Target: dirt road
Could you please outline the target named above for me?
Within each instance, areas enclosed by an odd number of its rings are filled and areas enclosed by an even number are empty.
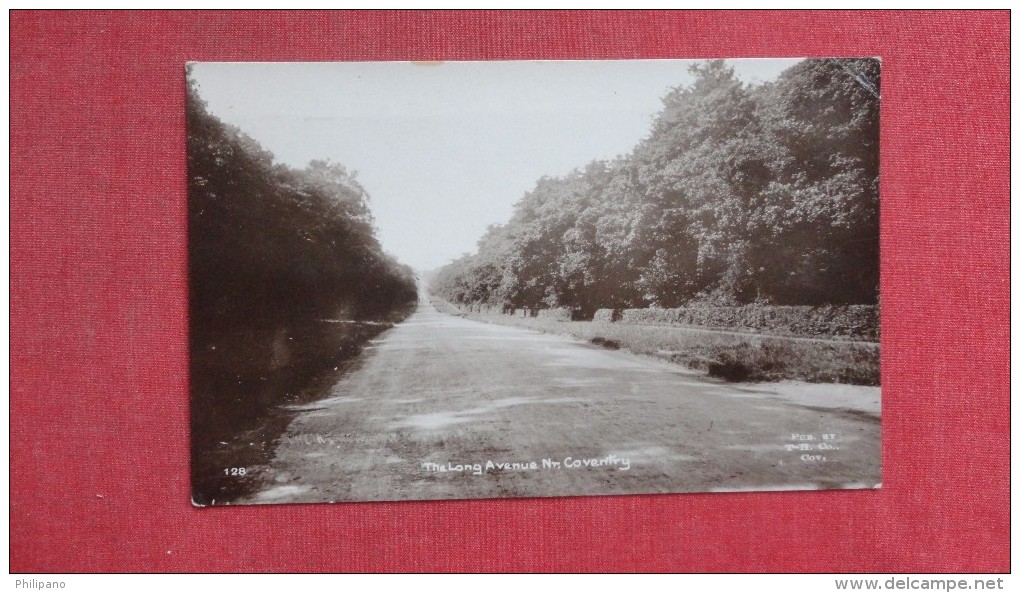
[[[411,318],[375,339],[352,372],[333,387],[327,399],[300,407],[278,445],[273,463],[257,472],[260,482],[257,491],[240,503],[268,503],[683,492],[695,491],[874,487],[880,480],[880,425],[878,419],[878,388],[784,384],[729,384],[706,378],[670,364],[561,337],[444,315],[424,303]]]

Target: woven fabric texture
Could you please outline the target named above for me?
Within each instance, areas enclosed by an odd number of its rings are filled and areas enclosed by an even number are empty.
[[[300,12],[14,12],[11,16],[11,221],[10,570],[15,571],[88,571],[1009,571],[1009,14],[1004,12],[692,12]],[[882,490],[634,496],[194,509],[189,502],[186,199],[184,110],[186,61],[474,60],[772,57],[783,56],[882,56],[882,157],[883,485]]]

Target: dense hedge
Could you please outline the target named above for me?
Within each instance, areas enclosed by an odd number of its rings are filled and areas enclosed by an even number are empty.
[[[492,314],[506,313],[503,307],[479,303],[474,303],[472,304],[468,304],[458,305],[457,308],[462,312],[469,313]]]
[[[867,340],[878,340],[880,332],[878,306],[825,306],[815,307],[751,305],[728,307],[710,306],[696,306],[666,309],[626,309],[621,312],[621,323],[641,324],[682,325],[733,330],[803,336],[841,336]]]

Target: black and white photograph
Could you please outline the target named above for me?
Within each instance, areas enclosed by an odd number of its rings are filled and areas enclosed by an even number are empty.
[[[196,506],[876,488],[881,486],[879,158],[880,59],[834,58],[474,62],[190,63],[186,66],[192,504]]]

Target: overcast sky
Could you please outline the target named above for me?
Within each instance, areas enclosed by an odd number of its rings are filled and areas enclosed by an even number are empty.
[[[653,116],[661,107],[661,99],[671,88],[692,82],[686,68],[694,61],[651,60],[639,61],[449,62],[434,64],[398,63],[195,63],[192,73],[213,114],[245,131],[283,162],[301,168],[313,159],[330,159],[354,171],[371,196],[370,204],[384,249],[419,270],[432,269],[472,250],[488,225],[508,221],[514,204],[544,175],[560,176],[595,159],[610,159],[629,152],[648,132]],[[799,60],[729,60],[743,81],[768,81]]]

